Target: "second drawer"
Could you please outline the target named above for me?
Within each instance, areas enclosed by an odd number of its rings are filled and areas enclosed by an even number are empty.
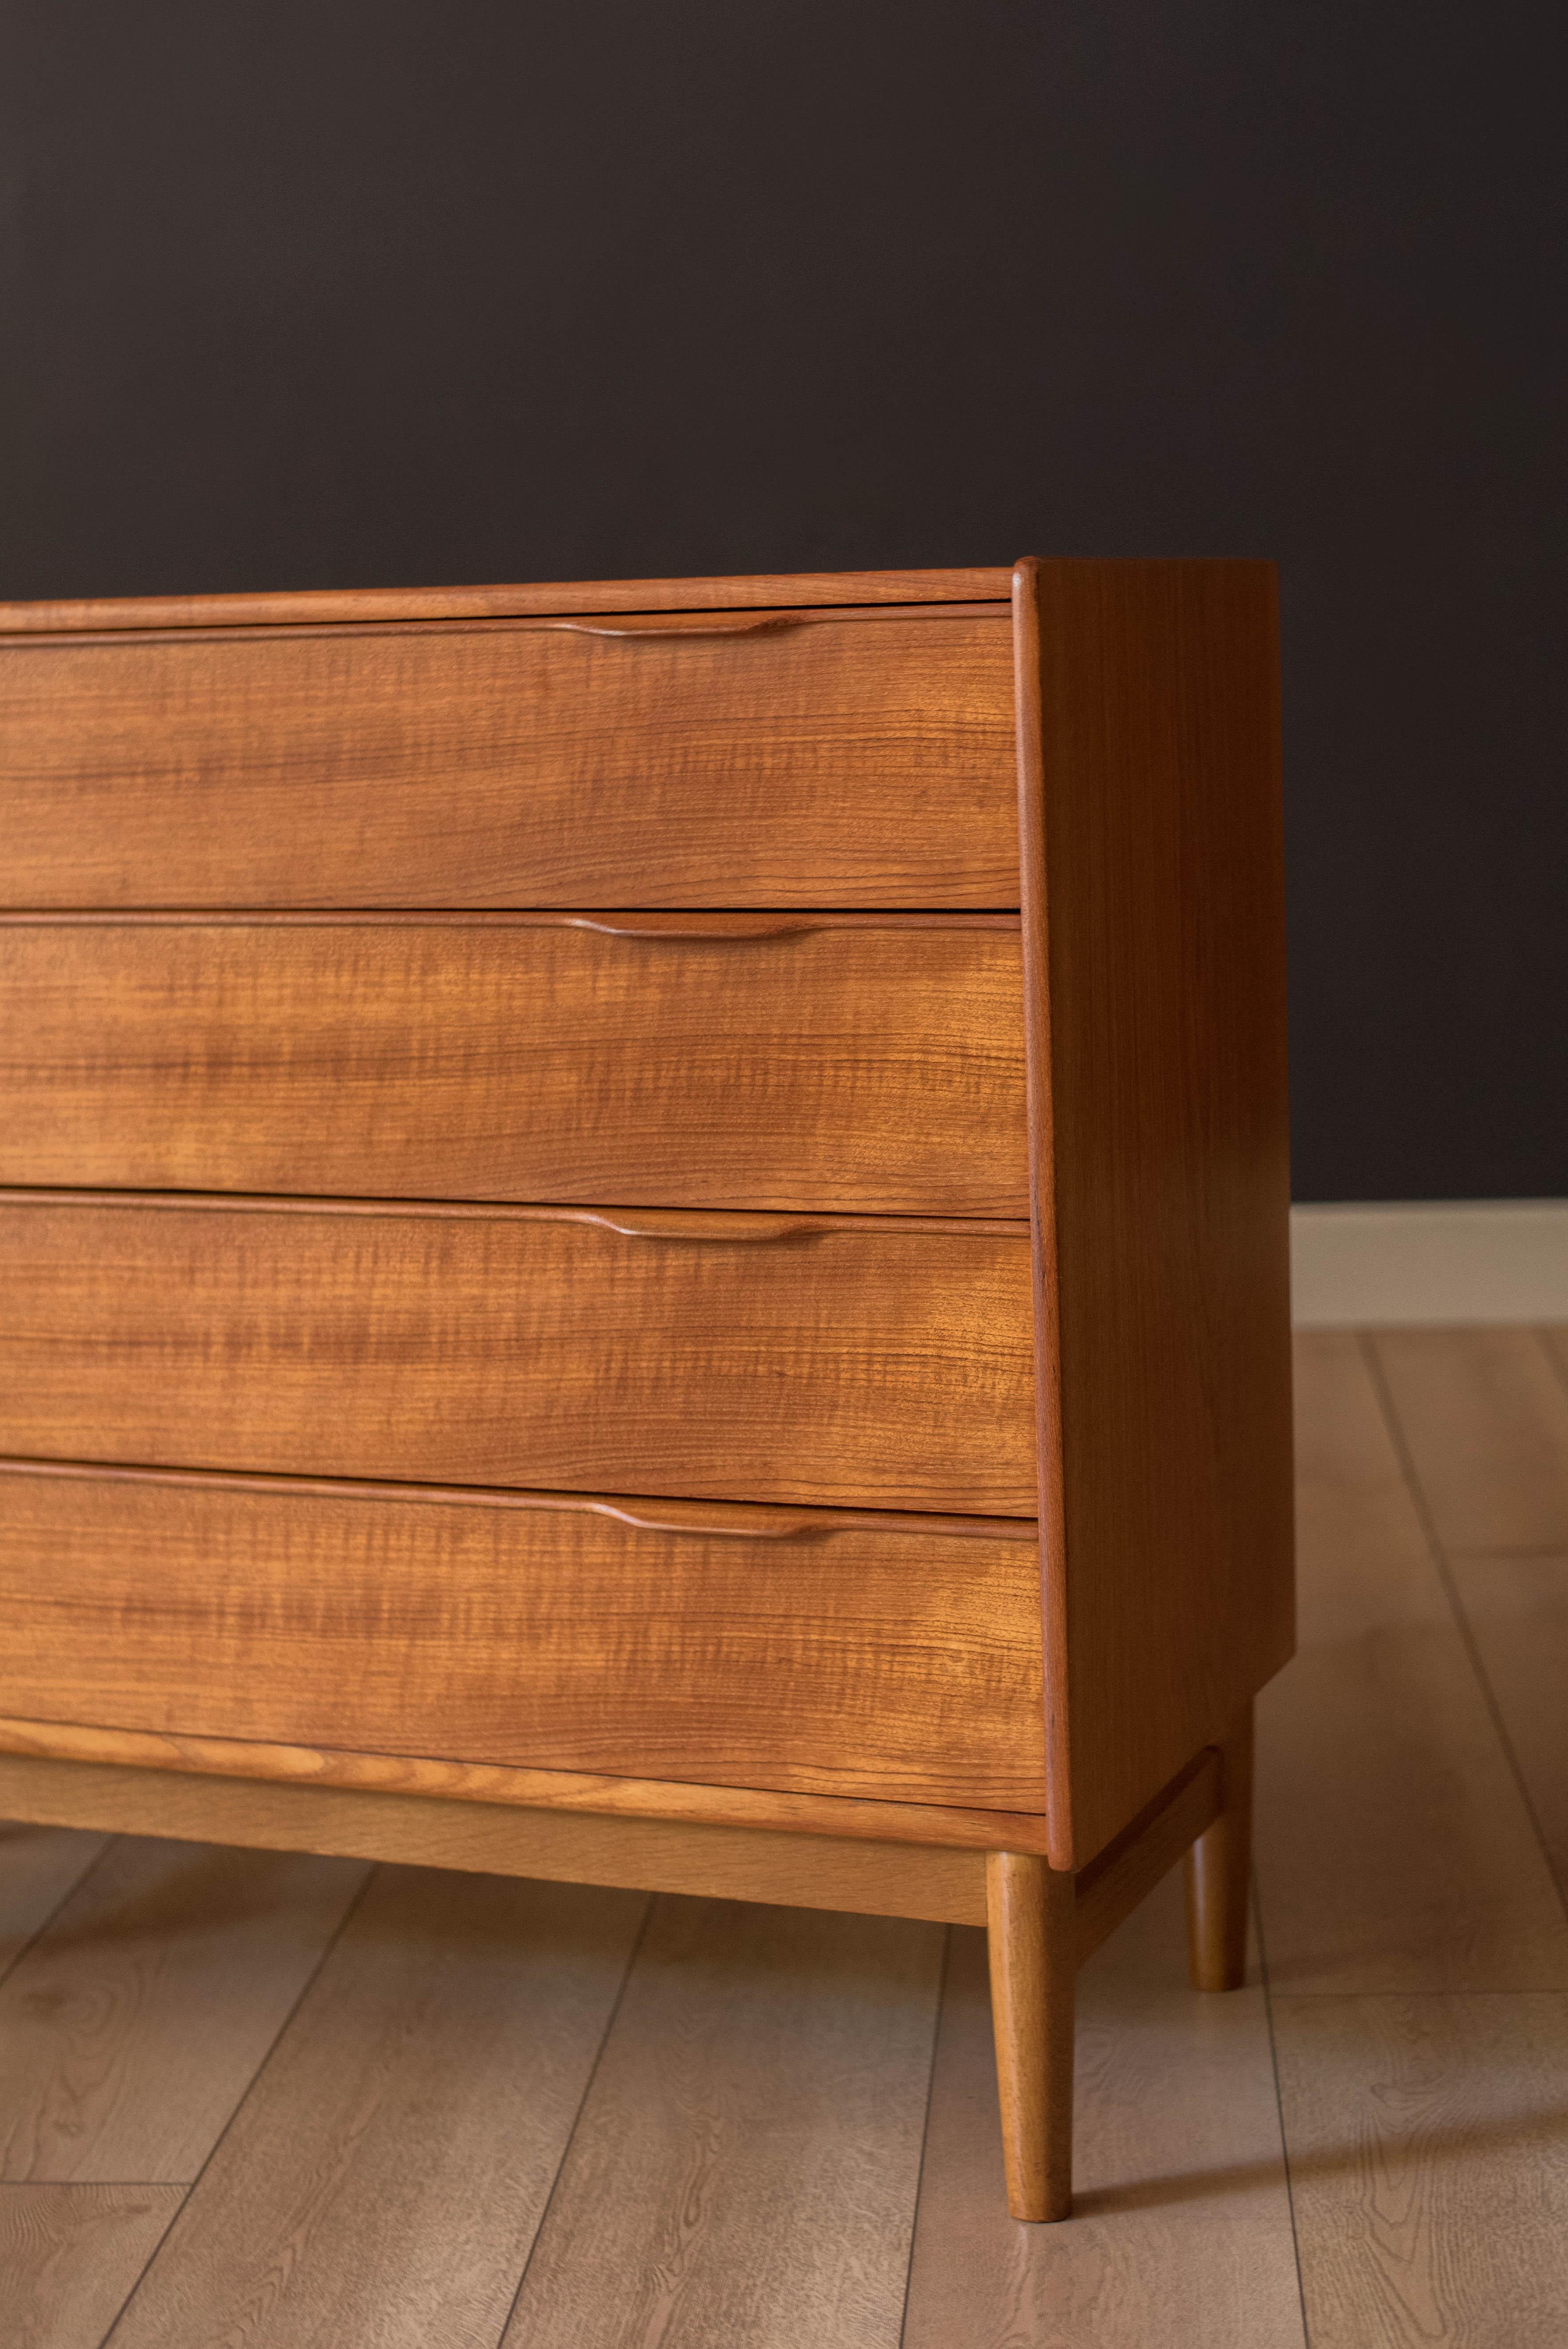
[[[1027,1214],[1021,962],[1016,916],[584,916],[155,920],[0,918],[0,1183],[70,1186],[1014,1216]]]
[[[1036,1514],[1030,1254],[1027,1226],[888,1219],[269,1202],[137,1201],[11,1194],[0,1200],[0,1453],[36,1457],[1019,1516]]]

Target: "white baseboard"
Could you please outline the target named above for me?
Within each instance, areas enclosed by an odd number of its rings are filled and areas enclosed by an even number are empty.
[[[1567,1199],[1511,1202],[1356,1204],[1295,1206],[1291,1215],[1293,1318],[1297,1327],[1533,1322],[1568,1322],[1568,1203]]]

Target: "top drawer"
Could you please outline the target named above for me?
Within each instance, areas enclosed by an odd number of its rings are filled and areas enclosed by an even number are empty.
[[[1018,903],[1011,632],[1004,606],[752,612],[398,626],[181,631],[133,636],[13,639],[0,646],[0,891],[6,905],[35,907],[428,907],[678,906],[1011,907]]]

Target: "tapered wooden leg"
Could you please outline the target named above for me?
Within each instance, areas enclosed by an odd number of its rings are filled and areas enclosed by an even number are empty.
[[[991,1993],[1009,2210],[1016,2219],[1037,2221],[1063,2220],[1070,2211],[1076,1940],[1074,1880],[1070,1873],[1053,1871],[1037,1857],[999,1852],[987,1857],[987,1903]]]
[[[1253,1763],[1253,1716],[1251,1702],[1235,1720],[1222,1744],[1222,1814],[1189,1849],[1185,1859],[1191,1976],[1194,1989],[1217,1992],[1241,1987],[1245,1980]]]

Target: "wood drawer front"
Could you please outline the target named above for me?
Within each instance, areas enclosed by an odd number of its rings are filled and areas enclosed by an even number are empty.
[[[1030,1516],[1036,1513],[1029,1251],[1026,1226],[621,1212],[631,1234],[586,1211],[82,1200],[11,1195],[0,1206],[0,1454],[46,1458]]]
[[[1039,1585],[1034,1527],[969,1533],[911,1529],[909,1520],[766,1519],[754,1512],[686,1509],[686,1528],[632,1525],[582,1504],[521,1506],[480,1497],[246,1488],[212,1480],[0,1472],[0,1714],[153,1732],[899,1800],[1038,1809],[1045,1798]]]
[[[586,916],[0,919],[0,1182],[15,1185],[1008,1216],[1027,1215],[1020,938],[1010,916],[603,916],[642,932],[606,936]]]
[[[4,741],[5,903],[25,906],[329,906],[793,905],[1016,906],[1019,894],[1011,630],[1005,606],[934,613],[815,611],[183,633],[132,637],[14,639],[0,646],[0,740]]]

